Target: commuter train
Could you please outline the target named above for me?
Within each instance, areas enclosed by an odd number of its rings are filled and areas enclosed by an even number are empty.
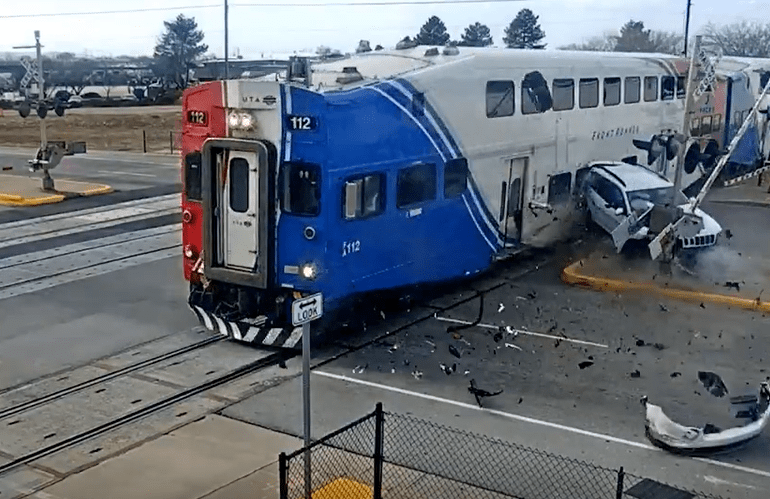
[[[292,326],[290,311],[293,300],[321,292],[327,325],[354,312],[357,301],[378,293],[472,276],[527,247],[545,247],[569,237],[578,216],[575,193],[589,161],[613,159],[644,163],[645,155],[632,140],[649,141],[654,134],[682,129],[687,59],[662,55],[458,48],[419,47],[401,50],[371,52],[306,68],[294,60],[286,76],[209,82],[187,90],[183,99],[183,257],[185,278],[190,282],[189,305],[206,327],[243,342],[297,349],[302,329]],[[695,183],[706,172],[701,164],[686,173],[684,185]],[[718,131],[712,120],[707,135]]]

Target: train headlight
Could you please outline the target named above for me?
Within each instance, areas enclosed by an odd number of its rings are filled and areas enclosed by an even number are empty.
[[[251,128],[254,124],[254,119],[252,115],[248,113],[244,112],[240,112],[232,111],[228,116],[228,124],[231,129],[247,129]]]
[[[301,266],[300,271],[302,277],[306,279],[311,280],[315,279],[317,273],[317,269],[312,263],[308,263]]]

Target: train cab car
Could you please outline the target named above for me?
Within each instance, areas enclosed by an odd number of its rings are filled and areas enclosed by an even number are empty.
[[[416,47],[404,50],[372,52],[295,70],[257,80],[231,80],[206,83],[184,93],[184,268],[191,287],[189,304],[206,327],[242,341],[285,348],[297,348],[302,330],[291,325],[290,308],[296,299],[322,292],[326,325],[353,314],[361,296],[473,276],[526,247],[545,247],[569,237],[579,216],[575,194],[578,174],[589,162],[639,154],[632,140],[681,127],[684,99],[676,89],[681,76],[680,60],[666,55],[603,54],[459,48]]]

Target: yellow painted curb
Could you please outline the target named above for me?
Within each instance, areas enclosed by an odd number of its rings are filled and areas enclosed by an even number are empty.
[[[373,497],[373,489],[369,486],[356,481],[344,478],[340,478],[333,481],[312,493],[312,499],[369,499]]]
[[[0,205],[11,206],[20,206],[25,207],[56,203],[64,200],[66,196],[60,194],[34,198],[26,198],[16,195],[0,194]]]
[[[692,302],[707,302],[764,312],[770,312],[770,302],[713,293],[709,293],[669,287],[664,288],[649,282],[630,282],[581,274],[577,270],[582,262],[578,261],[564,268],[561,274],[561,278],[565,283],[601,291],[619,292],[628,291],[639,291],[651,293],[661,296]]]
[[[111,186],[105,185],[101,185],[101,186],[86,190],[78,194],[81,196],[89,196],[101,194],[106,194],[114,191]]]

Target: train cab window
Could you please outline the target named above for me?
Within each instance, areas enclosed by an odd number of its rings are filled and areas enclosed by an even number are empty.
[[[488,81],[486,85],[486,114],[488,118],[492,118],[510,116],[514,114],[514,85],[513,81]]]
[[[658,98],[658,78],[655,76],[648,76],[644,78],[644,101],[647,102],[656,101]]]
[[[690,135],[693,136],[699,136],[700,134],[700,127],[701,119],[697,117],[691,120],[690,125]]]
[[[673,100],[675,96],[676,88],[676,79],[672,76],[663,76],[661,79],[661,100]]]
[[[437,184],[436,177],[436,168],[434,164],[421,164],[402,169],[398,172],[397,183],[397,208],[405,208],[425,201],[434,200],[436,197]]]
[[[201,184],[202,157],[200,152],[192,152],[185,156],[184,184],[185,192],[188,200],[194,200],[199,201],[202,199]]]
[[[580,108],[592,108],[598,106],[599,98],[599,82],[598,78],[579,79],[579,104]]]
[[[358,178],[347,180],[344,186],[343,199],[343,212],[345,219],[360,219],[375,216],[380,214],[384,211],[385,205],[385,174],[381,173],[377,173]]]
[[[552,85],[553,107],[553,111],[569,110],[574,108],[574,79],[554,79]]]
[[[234,158],[230,161],[229,168],[229,196],[230,208],[237,213],[245,213],[249,207],[249,192],[250,188],[249,181],[249,164],[247,160],[243,158]]]
[[[310,216],[318,215],[320,211],[320,172],[318,166],[309,164],[291,163],[285,163],[282,170],[283,181],[282,206],[284,211],[297,215]]]
[[[636,103],[640,101],[641,85],[641,81],[640,77],[625,77],[625,88],[624,103],[628,104],[632,103]]]
[[[604,106],[611,106],[618,105],[621,100],[621,79],[617,77],[604,78],[604,101],[603,99]]]
[[[699,135],[703,135],[710,134],[712,130],[712,116],[708,115],[710,116],[706,116],[702,117],[701,126]]]
[[[714,119],[712,125],[712,132],[716,132],[720,131],[722,126],[722,121],[721,123],[722,118],[721,114],[716,114],[715,116],[714,114]]]
[[[563,173],[551,176],[549,180],[548,193],[548,205],[562,204],[570,200],[571,176],[571,172]]]
[[[459,196],[467,189],[468,169],[467,159],[463,158],[457,158],[448,161],[445,166],[444,175],[444,197],[447,199]]]
[[[676,88],[676,95],[677,99],[684,99],[686,92],[686,76],[678,76],[676,80],[677,85]]]

